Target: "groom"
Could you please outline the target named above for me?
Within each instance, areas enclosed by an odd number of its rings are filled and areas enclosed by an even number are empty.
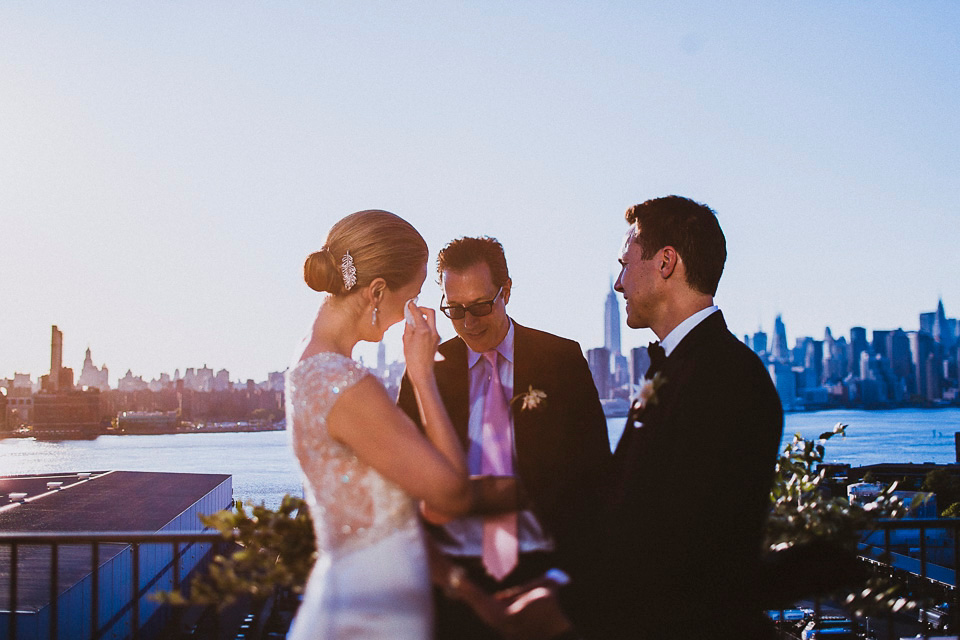
[[[780,400],[760,359],[727,330],[723,316],[713,301],[726,257],[725,238],[712,209],[687,198],[670,196],[646,201],[627,210],[628,231],[620,255],[621,271],[614,288],[626,298],[627,325],[633,328],[650,328],[661,340],[648,347],[652,362],[641,391],[630,411],[625,431],[616,449],[604,540],[595,550],[590,584],[592,623],[578,629],[586,638],[668,640],[700,638],[750,640],[767,637],[771,629],[763,618],[756,589],[764,525],[783,422]],[[520,607],[512,622],[518,635],[538,638],[537,630],[557,626],[558,611],[549,597],[531,601],[538,606]]]
[[[726,257],[725,239],[713,209],[686,198],[668,195],[628,208],[625,218],[630,225],[620,256],[621,270],[615,289],[625,297],[628,327],[651,329],[661,341],[650,346],[651,361],[646,388],[630,411],[625,431],[615,453],[616,482],[613,487],[606,579],[610,587],[607,637],[668,638],[700,637],[742,639],[764,637],[765,629],[755,589],[764,525],[783,422],[780,399],[760,359],[728,330],[714,299]]]
[[[513,290],[502,246],[494,238],[464,238],[451,241],[438,255],[438,272],[444,296],[441,309],[450,319],[458,336],[439,346],[443,360],[435,365],[439,390],[468,457],[471,478],[482,497],[472,514],[431,530],[442,551],[489,594],[530,580],[553,568],[562,568],[578,582],[578,565],[586,556],[587,538],[596,532],[600,468],[610,465],[610,452],[605,419],[587,364],[576,342],[517,324],[505,312]],[[436,638],[499,638],[465,604],[438,594]],[[398,405],[418,423],[420,415],[408,379],[403,378]],[[505,467],[489,469],[491,434]],[[499,534],[506,543],[493,549],[489,542]],[[575,612],[576,602],[564,601]]]

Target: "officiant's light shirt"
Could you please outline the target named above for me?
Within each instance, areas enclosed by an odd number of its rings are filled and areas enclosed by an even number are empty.
[[[468,452],[468,470],[471,475],[481,474],[482,444],[482,428],[484,401],[488,381],[487,364],[482,355],[467,347],[467,359],[469,379],[469,398],[470,406],[468,426],[469,447]],[[465,516],[443,526],[451,538],[440,543],[442,550],[449,555],[481,557],[483,548],[483,518],[479,516]],[[518,540],[520,553],[554,550],[554,542],[543,530],[531,510],[523,510],[518,513]],[[511,318],[507,334],[497,347],[500,378],[507,402],[514,396],[514,325]],[[518,468],[515,445],[513,417],[511,412],[510,429],[513,451],[514,469]]]

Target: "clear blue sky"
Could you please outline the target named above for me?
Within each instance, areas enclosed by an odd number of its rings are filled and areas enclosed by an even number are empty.
[[[0,4],[0,377],[48,370],[50,324],[65,331],[64,364],[79,371],[87,345],[114,381],[128,369],[147,378],[202,364],[230,370],[232,379],[260,378],[287,365],[320,300],[300,277],[303,258],[319,247],[332,221],[359,208],[387,208],[418,226],[434,252],[455,235],[490,234],[504,242],[515,285],[509,311],[518,321],[577,339],[586,348],[602,344],[603,301],[615,269],[627,205],[675,192],[714,206],[727,236],[730,255],[717,299],[735,334],[772,329],[775,313],[783,313],[790,342],[800,335],[846,334],[850,326],[912,329],[942,295],[948,316],[960,316],[960,2],[864,2],[288,2],[47,2],[7,0]],[[624,347],[645,344],[651,334],[624,328]],[[439,290],[428,280],[421,301],[437,305]],[[396,329],[387,338],[389,359],[401,355]],[[374,346],[357,351],[370,363]]]

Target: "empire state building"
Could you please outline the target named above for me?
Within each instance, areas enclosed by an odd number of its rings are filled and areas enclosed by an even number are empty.
[[[612,357],[621,355],[620,319],[618,298],[614,290],[611,282],[610,290],[605,302],[604,319],[604,346],[610,353]]]

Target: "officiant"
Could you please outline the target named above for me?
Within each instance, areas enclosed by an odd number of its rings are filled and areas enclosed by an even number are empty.
[[[491,594],[536,578],[553,568],[561,568],[577,582],[585,547],[592,545],[598,518],[600,475],[611,459],[606,424],[598,395],[579,343],[518,324],[506,312],[513,291],[504,251],[498,240],[488,237],[462,237],[451,242],[438,253],[437,270],[443,294],[441,310],[451,321],[458,336],[439,346],[443,360],[435,365],[440,393],[466,452],[477,506],[468,516],[429,529],[439,547],[467,576]],[[436,590],[436,638],[483,639],[501,637],[478,620],[470,608]],[[409,381],[404,377],[399,398],[400,407],[417,422],[419,414]],[[572,586],[563,605],[574,618],[581,603]]]

